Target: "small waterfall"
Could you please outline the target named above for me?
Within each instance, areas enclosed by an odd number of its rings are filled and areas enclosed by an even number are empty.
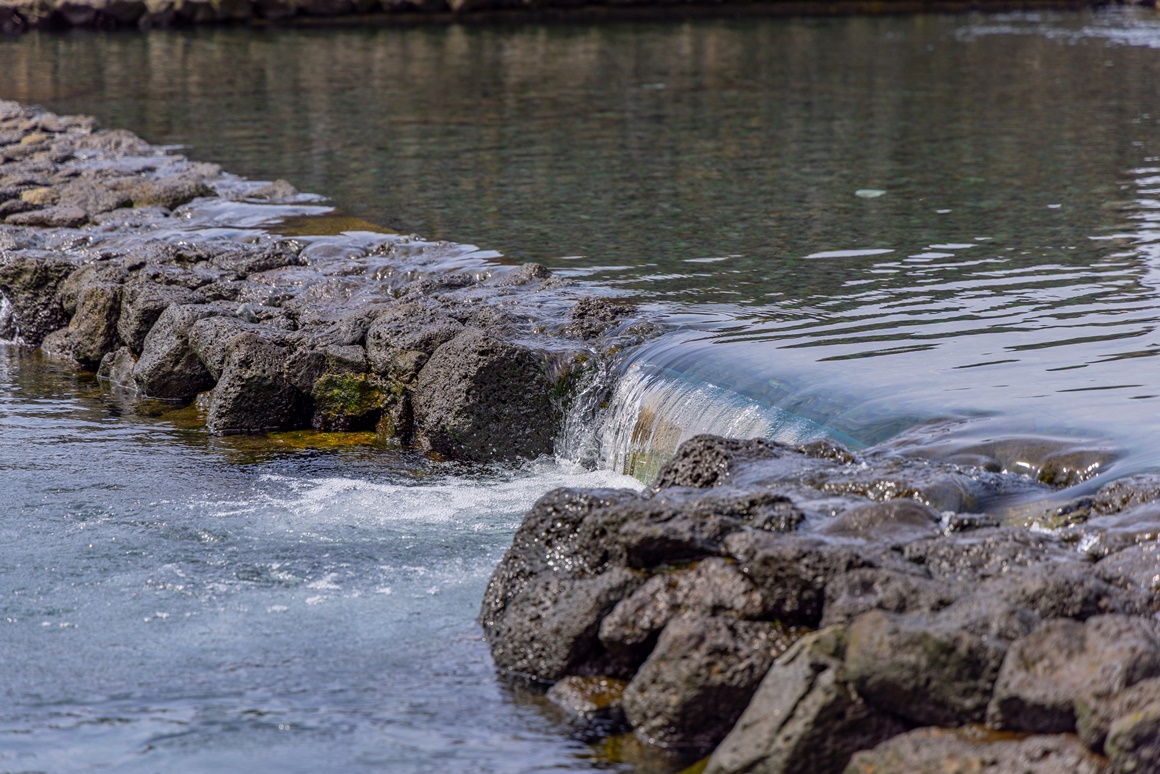
[[[684,440],[705,433],[737,438],[765,438],[795,445],[826,436],[853,450],[867,447],[913,424],[918,418],[872,407],[856,391],[826,395],[817,388],[764,377],[755,364],[718,358],[718,350],[706,347],[706,341],[678,334],[655,341],[615,361],[604,361],[586,377],[575,394],[556,445],[558,457],[593,467],[633,476],[648,483]]]

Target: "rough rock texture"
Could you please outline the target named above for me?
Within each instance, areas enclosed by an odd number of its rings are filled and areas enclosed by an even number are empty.
[[[552,453],[563,405],[588,369],[596,369],[603,354],[640,339],[641,331],[619,332],[633,323],[631,306],[593,299],[540,266],[504,267],[472,255],[474,248],[370,231],[286,239],[254,229],[264,207],[270,220],[329,211],[284,181],[265,185],[222,174],[220,169],[154,148],[128,132],[100,130],[89,118],[60,116],[0,101],[0,333],[100,373],[102,381],[148,398],[184,402],[213,387],[208,423],[215,434],[313,427],[327,431],[374,430],[383,442],[409,445],[453,459],[480,462]],[[569,332],[569,320],[591,317],[606,322],[611,314],[618,325]],[[219,7],[216,3],[185,3],[179,15]],[[70,0],[73,16],[86,4]],[[650,536],[641,535],[642,551],[647,552]]]
[[[867,704],[848,681],[843,664],[846,633],[841,627],[834,627],[805,636],[786,652],[767,673],[752,700],[736,724],[708,761],[705,774],[799,774],[840,771],[851,754],[905,730],[901,722]]]
[[[553,681],[566,673],[626,678],[625,717],[639,738],[661,746],[701,750],[725,735],[708,761],[708,772],[767,772],[916,771],[1101,771],[1115,725],[1125,766],[1149,766],[1152,740],[1152,678],[1160,669],[1151,543],[1095,555],[1078,549],[1074,522],[1055,532],[1028,529],[987,514],[948,510],[932,504],[1001,502],[1007,492],[1024,504],[1031,493],[1052,491],[1043,483],[931,459],[909,460],[883,448],[854,455],[828,443],[793,448],[770,442],[698,437],[684,443],[643,493],[557,490],[533,506],[489,584],[480,617],[498,667]],[[636,581],[583,610],[584,648],[567,651],[577,637],[550,635],[542,622],[572,609],[560,579],[585,580],[635,572]],[[1160,487],[1141,479],[1136,490],[1122,487],[1099,500],[1100,517],[1125,517],[1150,506]],[[776,632],[778,645],[797,640],[769,669],[750,699],[740,686],[757,673],[755,632]],[[556,647],[577,657],[553,657],[547,675],[520,658]],[[960,730],[918,732],[867,752],[890,737],[933,723]],[[1077,730],[1077,717],[1089,751],[1073,736],[1012,737],[1010,733],[1067,734]],[[1095,508],[1091,496],[1068,511]]]
[[[551,386],[544,375],[543,360],[532,351],[476,329],[467,329],[437,349],[419,373],[414,388],[418,434],[432,450],[450,458],[480,461],[518,457],[532,457],[551,452],[559,420],[550,395]]]
[[[1106,774],[1109,768],[1102,759],[1085,749],[1074,736],[1067,735],[1012,738],[938,728],[922,728],[889,740],[869,751],[861,752],[854,756],[846,770],[846,774],[1013,774]]]
[[[624,714],[639,736],[658,746],[711,749],[728,733],[772,663],[788,644],[787,638],[772,623],[728,618],[685,614],[671,620],[661,634],[655,647],[626,688],[624,698]]]
[[[999,675],[987,716],[987,724],[997,728],[1038,733],[1068,733],[1076,730],[1075,701],[1085,693],[1114,693],[1147,678],[1160,675],[1160,639],[1155,622],[1147,619],[1117,615],[1091,617],[1083,623],[1066,619],[1049,620],[1011,646]]]

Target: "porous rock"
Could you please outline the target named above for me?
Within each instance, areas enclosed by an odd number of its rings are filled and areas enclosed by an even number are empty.
[[[922,728],[892,738],[872,749],[854,754],[844,774],[982,774],[988,772],[999,774],[1106,774],[1109,769],[1103,760],[1089,751],[1072,735],[1041,735],[1022,738],[988,734],[971,729]]]
[[[830,627],[803,637],[782,654],[768,671],[740,718],[710,757],[704,774],[827,774],[841,771],[854,752],[871,747],[905,730],[903,722],[865,703],[847,679],[844,664],[846,633],[844,627]]]
[[[1117,719],[1109,729],[1105,745],[1105,752],[1115,772],[1138,774],[1160,771],[1160,696],[1156,701],[1133,713]]]
[[[431,449],[448,458],[477,461],[523,457],[531,458],[552,452],[557,423],[557,411],[551,400],[550,389],[541,367],[541,360],[530,350],[499,339],[476,329],[467,329],[437,349],[420,373],[414,385],[415,415],[419,434]]]
[[[86,285],[80,292],[75,313],[68,327],[69,350],[74,360],[85,368],[96,369],[105,355],[115,350],[120,344],[117,329],[121,305],[122,285],[102,283]]]
[[[661,634],[654,649],[629,683],[624,695],[624,713],[637,735],[661,747],[687,747],[700,750],[709,750],[724,737],[744,710],[761,680],[774,660],[790,643],[771,622],[745,621],[722,617],[684,614],[671,620]]]
[[[1047,620],[1027,636],[1013,643],[1004,661],[987,714],[987,724],[996,728],[1037,733],[1067,733],[1076,729],[1075,700],[1085,693],[1114,693],[1147,678],[1160,675],[1160,643],[1154,622],[1141,618],[1119,615],[1092,616],[1083,623],[1066,619]]]
[[[1082,741],[1095,752],[1102,753],[1109,730],[1118,719],[1137,713],[1160,700],[1160,678],[1148,678],[1119,691],[1110,694],[1103,692],[1091,692],[1080,695],[1075,702],[1077,732]]]
[[[630,596],[619,603],[603,621],[599,631],[600,640],[610,652],[623,655],[626,660],[641,663],[652,649],[659,634],[675,617],[684,614],[752,619],[762,618],[766,608],[760,592],[749,579],[725,559],[709,558],[690,568],[654,575]]]
[[[57,295],[58,288],[78,267],[76,261],[52,252],[14,252],[0,251],[0,293],[9,300],[16,327],[25,344],[31,347],[39,346],[46,335],[65,326],[70,320]]]
[[[202,318],[224,314],[224,310],[210,305],[175,305],[166,308],[145,338],[140,356],[134,368],[134,378],[142,394],[150,397],[175,400],[187,400],[214,385],[214,379],[191,346],[188,336],[193,325]]]
[[[206,425],[215,434],[252,433],[300,426],[308,412],[308,404],[304,396],[282,377],[282,368],[289,351],[257,334],[246,332],[233,337],[228,345],[225,365],[215,388]]]
[[[615,605],[639,586],[643,579],[639,574],[622,568],[613,568],[599,575],[580,577],[550,572],[538,575],[525,582],[485,624],[485,631],[497,668],[545,681],[556,681],[568,675],[605,674],[609,666],[598,638],[599,623]]]

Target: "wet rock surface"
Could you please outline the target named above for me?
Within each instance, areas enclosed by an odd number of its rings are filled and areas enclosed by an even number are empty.
[[[1149,476],[1112,483],[1061,505],[1051,483],[992,470],[990,465],[917,458],[885,447],[854,454],[828,444],[791,447],[772,442],[698,437],[685,442],[644,492],[556,490],[534,506],[490,582],[480,618],[498,667],[548,682],[579,675],[625,679],[624,717],[639,739],[660,747],[711,754],[706,770],[718,774],[747,772],[992,771],[1148,771],[1156,755],[1160,627],[1157,618],[1155,541],[1142,532],[1128,545],[1096,543],[1108,519],[1156,508],[1160,490]],[[557,615],[584,627],[566,643],[569,657],[529,661],[525,654],[545,650],[543,621]],[[561,592],[573,585],[598,584],[603,580],[600,605],[576,604]],[[1032,529],[1046,511],[1082,514],[1056,530]],[[950,502],[994,505],[994,515],[943,507]],[[1029,497],[1056,504],[1029,507]]]
[[[551,454],[564,403],[602,355],[624,345],[619,332],[634,308],[616,300],[591,297],[539,266],[501,266],[473,248],[384,233],[356,232],[285,240],[258,226],[284,218],[330,212],[283,181],[270,184],[253,183],[156,148],[124,131],[99,129],[89,117],[64,117],[0,101],[0,294],[5,302],[3,329],[18,342],[75,362],[119,390],[152,399],[187,402],[204,392],[210,432],[225,434],[294,429],[375,430],[384,442],[408,445],[451,459],[480,462]]]

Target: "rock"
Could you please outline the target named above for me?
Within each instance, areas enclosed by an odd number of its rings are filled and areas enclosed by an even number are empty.
[[[76,228],[88,222],[88,216],[84,210],[78,207],[64,206],[53,206],[47,208],[15,213],[7,217],[6,222],[20,226],[50,228]]]
[[[106,354],[113,352],[120,344],[117,331],[122,297],[122,285],[105,283],[86,285],[81,291],[74,316],[68,327],[69,345],[72,357],[82,366],[95,370]]]
[[[38,347],[46,335],[65,326],[70,318],[61,305],[57,293],[60,286],[78,267],[77,262],[48,251],[40,252],[21,251],[17,252],[0,251],[0,293],[9,300],[17,329],[23,342],[30,347]]]
[[[141,281],[127,282],[123,291],[120,315],[117,326],[117,331],[121,341],[135,353],[141,353],[146,336],[168,306],[176,305],[202,304],[206,300],[200,293],[185,287],[170,285],[160,285],[153,282]]]
[[[584,720],[602,720],[611,725],[618,726],[624,722],[623,707],[623,695],[627,682],[620,679],[604,676],[583,677],[579,676],[569,676],[552,685],[546,695],[549,700],[569,713]]]
[[[120,390],[136,394],[138,388],[133,376],[133,372],[137,359],[127,347],[122,347],[103,356],[97,374],[99,380],[109,383]]]
[[[1139,712],[1160,699],[1160,678],[1148,678],[1124,689],[1111,694],[1098,692],[1082,694],[1075,701],[1076,722],[1078,735],[1089,748],[1098,753],[1104,752],[1104,746],[1108,732],[1114,722],[1120,718]]]
[[[58,287],[57,294],[62,307],[69,316],[75,314],[82,291],[87,285],[100,284],[121,285],[128,279],[129,273],[117,263],[111,262],[98,262],[81,266],[67,277]]]
[[[542,280],[550,278],[552,274],[550,270],[538,263],[525,263],[511,269],[495,279],[492,284],[498,287],[506,287],[523,286]]]
[[[566,335],[584,339],[594,339],[607,333],[636,311],[636,304],[622,299],[586,297],[579,300],[571,312],[564,330]]]
[[[228,248],[215,253],[209,261],[213,266],[233,274],[236,279],[243,280],[252,275],[290,266],[302,265],[298,246],[294,243],[285,241],[255,246],[230,244]]]
[[[766,612],[761,594],[749,579],[724,559],[710,557],[692,568],[654,575],[625,600],[621,601],[603,621],[599,631],[600,640],[609,651],[635,664],[641,663],[652,649],[661,631],[677,616],[689,613],[706,616],[758,619]]]
[[[325,344],[317,347],[301,344],[294,348],[284,366],[283,373],[286,379],[297,389],[305,394],[311,394],[320,378],[327,374],[362,374],[368,371],[365,350],[359,345],[349,345]]]
[[[247,322],[239,318],[222,314],[200,319],[191,326],[187,335],[190,346],[215,381],[220,379],[225,369],[230,350],[230,346],[236,337],[246,334],[257,336],[279,347],[287,347],[287,338],[283,332],[266,326]]]
[[[1106,754],[1115,772],[1153,772],[1160,771],[1160,695],[1155,701],[1138,711],[1120,718],[1113,723],[1108,732],[1105,747]]]
[[[620,600],[632,593],[644,580],[639,574],[620,568],[613,568],[601,575],[580,577],[548,572],[538,575],[524,583],[482,622],[497,668],[543,681],[556,681],[568,675],[607,674],[608,664],[598,637],[600,622]]]
[[[790,643],[773,623],[685,614],[672,619],[662,632],[653,651],[629,683],[624,695],[624,714],[637,735],[658,746],[709,750],[722,740],[744,710],[757,687],[774,660]]]
[[[969,729],[922,728],[892,738],[872,749],[854,754],[844,774],[978,774],[982,772],[1032,774],[1106,774],[1107,767],[1102,760],[1085,749],[1073,735],[1014,737],[1003,735],[990,735]]]
[[[206,425],[216,435],[260,432],[305,426],[309,413],[306,398],[282,377],[282,367],[290,351],[254,333],[246,332],[233,337],[228,345],[225,364],[214,392]]]
[[[199,197],[215,195],[213,191],[200,176],[186,174],[164,177],[151,180],[145,180],[127,187],[125,193],[131,200],[134,207],[159,206],[172,210]]]
[[[1024,568],[1013,568],[1008,572],[982,581],[979,593],[983,596],[993,596],[1014,605],[1030,609],[1043,618],[1069,618],[1083,620],[1095,615],[1114,613],[1137,615],[1148,614],[1150,606],[1149,595],[1138,588],[1121,588],[1111,585],[1096,577],[1091,566],[1077,562],[1050,561]]]
[[[781,452],[778,446],[765,440],[735,440],[701,434],[682,443],[673,456],[659,471],[652,487],[657,490],[669,487],[682,487],[705,488],[726,484],[730,480],[736,468],[744,461],[773,458]]]
[[[874,745],[905,730],[901,722],[865,703],[846,679],[844,663],[846,633],[843,627],[832,627],[805,636],[788,649],[771,667],[736,724],[712,754],[705,768],[705,774],[825,774],[841,771],[853,753]]]
[[[264,200],[273,203],[287,203],[295,201],[301,194],[289,181],[279,179],[248,192],[247,198]]]
[[[134,369],[134,379],[143,395],[155,398],[175,400],[188,400],[214,385],[214,380],[189,343],[188,336],[194,324],[204,318],[224,314],[220,308],[207,305],[170,305],[160,316],[143,342],[141,354]]]
[[[465,326],[447,314],[422,303],[407,303],[394,308],[376,318],[366,331],[366,346],[368,362],[375,373],[391,376],[405,382],[411,382],[436,350],[462,332]]]
[[[1160,675],[1160,641],[1154,624],[1144,619],[1118,615],[1092,616],[1083,623],[1065,619],[1049,620],[1011,646],[1002,667],[987,714],[987,724],[996,728],[1037,733],[1067,733],[1076,729],[1075,700],[1086,693],[1114,693],[1150,677]]]
[[[875,541],[898,545],[924,538],[934,537],[939,534],[940,514],[929,507],[910,499],[893,499],[878,503],[869,503],[845,510],[818,531],[831,536]]]
[[[558,417],[550,397],[550,387],[541,370],[541,359],[528,349],[497,339],[479,330],[467,329],[439,348],[419,373],[413,390],[417,431],[431,449],[448,458],[475,461],[535,457],[552,452]]]
[[[828,581],[824,589],[824,611],[820,625],[825,626],[847,623],[863,613],[874,609],[897,613],[929,613],[945,608],[964,594],[966,589],[963,585],[941,580],[930,579],[919,575],[878,568],[865,568],[839,574]]]
[[[849,642],[846,661],[849,679],[862,697],[879,708],[917,724],[959,725],[984,720],[993,687],[1007,650],[1004,643],[980,636],[962,627],[954,615],[911,616],[872,610],[849,625]]]
[[[750,577],[765,597],[770,615],[791,624],[816,625],[822,618],[827,583],[836,576],[856,569],[874,566],[873,561],[849,546],[837,544],[821,538],[802,535],[782,535],[748,529],[730,534],[724,541],[725,552],[736,560],[741,570]]]
[[[377,425],[384,410],[401,399],[402,390],[393,391],[390,384],[381,378],[373,375],[350,373],[336,373],[323,375],[315,384],[311,396],[315,404],[312,426],[321,430],[347,431],[372,429]],[[397,428],[393,434],[399,433]]]
[[[908,560],[923,565],[932,577],[953,580],[971,581],[1002,574],[1014,568],[1021,568],[1051,560],[1065,562],[1083,562],[1080,557],[1055,536],[1012,527],[982,529],[912,542],[903,547],[903,554]]]
[[[1101,559],[1095,566],[1095,574],[1104,581],[1139,595],[1152,611],[1160,610],[1160,542],[1153,541],[1135,545]]]

